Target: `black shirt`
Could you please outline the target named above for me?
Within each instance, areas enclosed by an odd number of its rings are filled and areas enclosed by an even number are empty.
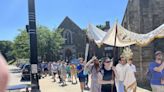
[[[103,76],[103,80],[105,81],[109,81],[113,79],[114,80],[114,74],[113,70],[109,70],[103,69],[100,71]],[[101,92],[117,92],[116,89],[115,84],[111,85],[113,84],[102,84],[101,91]],[[101,72],[102,70],[103,72],[104,73]],[[113,78],[112,77],[113,74]],[[112,87],[113,87],[113,88],[112,89]],[[112,90],[113,90],[114,91],[112,91]]]

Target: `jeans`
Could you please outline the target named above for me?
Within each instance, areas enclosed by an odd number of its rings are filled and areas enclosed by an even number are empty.
[[[117,92],[124,92],[124,86],[123,81],[120,81],[116,84],[117,88]]]

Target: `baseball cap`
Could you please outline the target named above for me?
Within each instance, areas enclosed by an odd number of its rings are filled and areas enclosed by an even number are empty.
[[[156,51],[155,54],[156,55],[162,54],[162,51]]]

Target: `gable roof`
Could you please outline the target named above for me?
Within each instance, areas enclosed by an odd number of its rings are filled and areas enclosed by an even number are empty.
[[[72,30],[70,29],[82,30],[79,26],[74,23],[67,15],[58,27],[59,28],[69,29]]]

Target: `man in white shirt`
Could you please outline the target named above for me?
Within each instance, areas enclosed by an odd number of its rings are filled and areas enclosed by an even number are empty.
[[[55,75],[56,77],[58,67],[56,62],[53,62],[51,65],[52,72],[53,76],[54,82],[56,82]]]
[[[136,71],[136,69],[135,65],[132,64],[132,58],[128,59],[127,61],[128,65],[127,63],[128,67],[128,68],[126,72],[126,76],[124,82],[126,92],[136,92],[137,84],[135,75]]]
[[[123,83],[126,75],[126,71],[128,67],[127,63],[124,57],[121,56],[120,59],[119,63],[116,65],[116,70],[118,74],[118,79],[116,80],[117,82],[116,81],[117,92],[124,92],[124,84]]]

